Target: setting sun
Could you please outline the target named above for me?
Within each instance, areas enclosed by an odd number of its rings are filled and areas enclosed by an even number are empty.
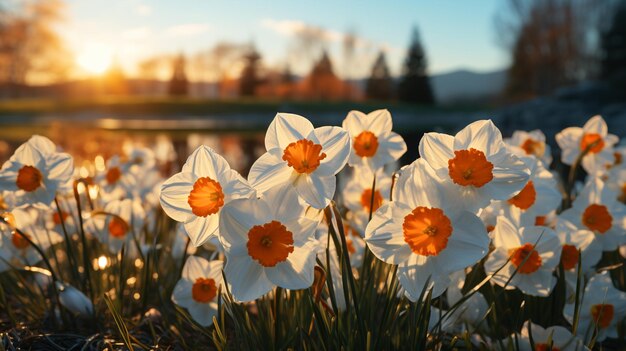
[[[102,74],[111,65],[112,57],[112,49],[108,46],[102,43],[89,43],[78,53],[76,61],[79,67],[85,71],[92,74]]]

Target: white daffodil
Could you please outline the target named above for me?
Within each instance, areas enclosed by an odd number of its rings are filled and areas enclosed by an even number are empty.
[[[313,282],[315,261],[318,243],[314,236],[318,221],[306,217],[305,206],[291,186],[285,185],[267,190],[260,198],[242,199],[234,200],[223,207],[220,222],[220,239],[226,253],[226,264],[224,271],[233,296],[239,301],[252,301],[268,292],[275,286],[291,289],[302,289],[310,287]]]
[[[94,180],[100,191],[99,190],[100,195],[105,202],[115,200],[119,200],[130,197],[135,187],[137,186],[138,180],[130,171],[128,165],[123,163],[120,157],[116,155],[108,159],[106,163],[106,169],[95,176]]]
[[[454,197],[470,211],[476,211],[488,205],[491,200],[508,200],[522,190],[529,180],[528,170],[524,163],[507,150],[499,130],[490,120],[480,120],[470,124],[454,136],[438,133],[426,133],[420,141],[419,148],[420,155],[435,171],[439,178],[443,180],[450,180],[457,189],[458,196]]]
[[[516,208],[520,210],[523,221],[535,222],[537,216],[545,216],[559,207],[562,201],[562,196],[557,187],[557,181],[554,175],[544,167],[543,163],[534,157],[520,157],[531,173],[528,181],[521,191],[507,200],[502,202],[502,206],[505,216],[509,216],[512,208]]]
[[[581,337],[586,341],[590,341],[597,328],[597,336],[596,341],[600,342],[608,337],[613,338],[618,338],[617,326],[626,315],[626,293],[619,290],[614,287],[609,273],[606,271],[592,277],[585,288],[580,307],[579,322],[577,331],[577,335]],[[564,311],[564,315],[569,322],[573,322],[575,303],[565,305]]]
[[[56,152],[56,147],[53,142],[44,137],[35,135],[18,148],[8,161],[4,163],[0,171],[0,188],[7,191],[14,193],[17,206],[32,205],[46,207],[50,205],[54,199],[58,188],[69,182],[73,172],[73,160],[69,154]]]
[[[300,197],[310,205],[318,209],[324,208],[329,204],[335,193],[336,183],[335,175],[344,167],[350,154],[351,144],[349,135],[343,128],[326,126],[327,127],[314,128],[310,121],[303,117],[294,114],[278,113],[270,125],[265,135],[265,145],[267,152],[260,157],[252,166],[248,178],[253,187],[260,192],[264,192],[278,185],[289,184],[296,190]]]
[[[105,206],[103,212],[95,212],[85,223],[86,228],[94,233],[102,243],[108,245],[111,253],[119,253],[124,244],[131,255],[137,248],[135,243],[133,237],[138,238],[142,237],[142,228],[145,222],[145,212],[139,201],[128,199],[111,201]]]
[[[495,283],[508,289],[517,288],[527,295],[538,296],[548,296],[556,283],[556,279],[552,274],[559,262],[561,247],[559,239],[554,231],[550,228],[538,226],[520,227],[504,216],[499,216],[493,234],[493,242],[495,249],[484,264],[487,275],[500,271],[490,279]]]
[[[561,326],[552,326],[545,328],[526,320],[522,328],[520,337],[518,339],[519,351],[547,351],[551,350],[558,351],[582,351],[589,350],[584,344],[582,340],[575,336],[567,329]],[[534,348],[531,347],[530,339],[531,335],[534,344]]]
[[[255,192],[238,172],[232,170],[224,158],[207,146],[200,146],[190,155],[183,167],[181,172],[176,174],[164,182],[161,191],[161,205],[166,214],[175,220],[182,223],[194,246],[199,246],[218,235],[220,212],[223,206],[234,199],[246,198],[255,196]]]
[[[579,263],[583,274],[591,272],[602,256],[602,246],[600,242],[595,239],[595,235],[591,230],[577,228],[574,224],[563,218],[559,218],[555,229],[561,243],[561,260],[565,273],[565,277],[567,285],[571,293],[575,292],[578,276],[577,272]],[[579,260],[579,250],[580,252],[580,263]]]
[[[12,211],[0,214],[8,224],[0,223],[0,272],[8,270],[13,266],[18,268],[27,265],[32,265],[38,263],[42,258],[35,248],[21,235],[15,229],[19,229],[28,239],[34,243],[45,252],[53,245],[62,241],[63,237],[56,232],[47,229],[38,224],[37,210],[20,208]]]
[[[350,210],[350,221],[353,227],[363,234],[369,221],[370,213],[373,213],[385,203],[388,203],[391,185],[391,177],[381,172],[376,172],[376,182],[373,184],[374,174],[366,169],[359,169],[357,168],[344,189],[342,196],[344,205]],[[375,187],[372,192],[372,184]]]
[[[600,242],[604,251],[609,251],[616,250],[618,246],[626,243],[626,206],[618,201],[615,194],[603,181],[598,178],[591,178],[585,185],[574,201],[571,208],[566,210],[560,214],[560,217],[573,223],[576,227],[593,231],[597,240]]]
[[[210,262],[203,258],[195,256],[189,256],[184,265],[181,278],[177,283],[172,294],[172,301],[176,304],[187,309],[193,319],[203,326],[209,326],[213,324],[213,317],[217,315],[219,292],[224,293],[223,280],[222,274],[223,262],[216,260]]]
[[[622,203],[626,204],[626,168],[622,167],[615,167],[611,168],[607,174],[606,184],[616,196],[617,200]]]
[[[505,138],[504,141],[512,150],[517,156],[533,156],[540,160],[544,163],[545,167],[549,167],[552,161],[551,147],[546,142],[546,138],[544,134],[541,130],[535,130],[528,132],[519,130],[515,130],[510,138]]]
[[[392,131],[392,120],[390,112],[386,109],[382,109],[371,112],[367,115],[359,111],[350,111],[343,122],[343,128],[348,131],[352,140],[352,148],[348,162],[351,167],[365,167],[374,172],[380,169],[385,165],[398,160],[407,150],[406,144],[401,136]]]
[[[614,162],[614,155],[613,146],[619,141],[618,137],[612,134],[608,134],[608,128],[601,116],[597,115],[588,120],[582,128],[578,127],[569,127],[558,133],[555,137],[558,144],[561,149],[561,160],[564,164],[573,165],[582,152],[587,152],[582,159],[582,166],[589,174],[602,173],[606,171],[607,165],[611,166]]]
[[[433,289],[433,296],[438,296],[445,290],[450,282],[448,275],[472,265],[482,258],[488,251],[489,239],[484,225],[477,216],[459,206],[459,202],[450,201],[452,188],[444,186],[423,158],[418,160],[403,169],[394,188],[393,200],[377,210],[366,229],[365,240],[371,251],[380,259],[390,264],[399,264],[398,273],[400,282],[410,300],[415,301],[425,287],[427,280]]]

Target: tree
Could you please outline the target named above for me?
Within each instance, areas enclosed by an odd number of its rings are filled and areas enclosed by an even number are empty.
[[[175,96],[182,96],[187,95],[188,91],[188,84],[187,77],[185,71],[185,59],[182,53],[174,59],[173,64],[173,72],[172,77],[169,83],[169,94]]]
[[[241,74],[239,83],[240,85],[240,96],[254,96],[256,87],[257,87],[260,81],[258,75],[258,67],[261,57],[252,44],[250,48],[244,56],[245,65]]]
[[[372,68],[371,74],[367,81],[366,88],[366,95],[368,99],[387,100],[392,99],[393,91],[393,84],[389,70],[386,62],[385,53],[381,51]]]
[[[561,87],[578,83],[585,80],[598,78],[600,60],[598,47],[599,35],[613,5],[613,1],[579,0],[509,0],[507,9],[496,18],[497,30],[502,44],[511,54],[511,64],[508,74],[508,80],[505,93],[510,98],[517,99],[528,98],[550,94]]]
[[[601,64],[602,78],[610,82],[616,91],[620,91],[624,96],[626,89],[626,2],[622,2],[616,9],[612,19],[611,25],[607,31],[603,34],[601,39],[602,55]]]
[[[0,13],[0,82],[22,85],[27,84],[42,84],[65,77],[71,66],[71,59],[62,41],[54,29],[55,25],[62,20],[63,6],[62,0],[28,0],[30,1],[16,2],[16,6],[4,7]]]
[[[399,85],[398,96],[400,100],[412,103],[430,105],[434,104],[434,98],[427,73],[427,62],[424,50],[422,46],[418,30],[414,28],[411,42],[403,68],[402,77]]]

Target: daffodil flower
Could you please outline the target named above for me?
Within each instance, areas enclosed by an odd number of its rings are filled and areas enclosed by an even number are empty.
[[[401,136],[392,131],[392,120],[390,112],[386,109],[382,109],[371,112],[367,115],[359,111],[350,111],[343,122],[343,128],[348,131],[352,140],[352,148],[348,162],[351,167],[365,167],[375,172],[387,164],[398,160],[407,150],[406,144]]]
[[[54,143],[45,137],[35,135],[19,147],[7,162],[5,162],[0,170],[0,188],[14,193],[17,206],[35,205],[33,206],[47,207],[52,203],[58,189],[69,181],[73,172],[73,160],[69,154],[57,152]]]
[[[166,214],[175,220],[182,223],[194,246],[200,246],[218,235],[221,209],[232,200],[254,196],[255,192],[241,176],[236,171],[231,169],[226,160],[212,149],[206,146],[200,146],[189,157],[183,167],[181,172],[174,175],[164,182],[161,191],[161,205]]]
[[[561,160],[564,164],[573,165],[582,152],[586,152],[582,159],[582,166],[588,174],[603,173],[608,165],[614,164],[614,155],[613,146],[619,141],[618,137],[612,134],[608,134],[608,128],[606,123],[602,117],[598,115],[588,120],[582,128],[578,127],[569,127],[558,133],[555,137],[558,144],[561,149]]]
[[[517,339],[517,343],[519,351],[546,351],[550,350],[559,351],[587,351],[590,350],[586,347],[581,339],[573,335],[567,328],[560,326],[552,326],[544,328],[527,320],[522,327],[520,335]],[[534,349],[530,342],[531,336],[534,344]]]
[[[241,301],[252,301],[268,292],[275,286],[291,289],[303,289],[311,286],[314,279],[314,268],[318,242],[315,238],[315,230],[319,222],[307,217],[305,213],[306,207],[291,186],[273,187],[258,198],[234,200],[223,207],[220,222],[220,238],[226,254],[226,264],[224,271],[234,297]]]
[[[215,260],[210,262],[203,258],[195,256],[189,256],[184,265],[181,278],[177,283],[172,294],[172,301],[176,304],[187,309],[193,319],[203,326],[209,326],[213,324],[213,317],[217,315],[218,305],[218,300],[220,289],[225,293],[222,274],[223,262]]]
[[[420,141],[419,148],[420,155],[435,171],[439,178],[452,181],[457,189],[458,194],[457,199],[462,202],[467,210],[477,210],[488,205],[491,200],[508,200],[522,190],[529,180],[528,170],[524,163],[506,149],[500,132],[491,120],[480,120],[470,124],[454,136],[438,133],[426,133]]]
[[[614,192],[599,178],[591,178],[586,184],[574,201],[571,208],[566,210],[560,214],[560,217],[574,224],[577,228],[590,230],[594,233],[596,238],[601,244],[603,251],[610,251],[615,250],[621,245],[626,243],[626,236],[623,234],[626,229],[626,206],[617,200]]]
[[[438,296],[445,290],[450,281],[448,275],[472,265],[483,257],[488,251],[489,240],[484,225],[476,215],[467,211],[454,202],[448,201],[450,188],[442,185],[432,169],[428,165],[424,159],[419,159],[411,165],[403,169],[394,189],[393,200],[377,210],[366,229],[365,240],[371,251],[380,259],[390,264],[399,264],[398,273],[400,282],[408,297],[413,301],[417,299],[429,278],[433,291],[433,296]]]
[[[103,213],[94,213],[85,223],[86,228],[94,234],[104,244],[108,245],[109,249],[112,253],[119,253],[123,245],[126,245],[129,255],[136,256],[137,252],[137,248],[134,242],[133,236],[138,237],[142,234],[142,228],[145,222],[145,211],[138,200],[128,199],[123,200],[114,200],[106,204]]]
[[[585,288],[580,305],[579,323],[578,325],[577,334],[586,341],[590,341],[595,329],[598,329],[596,341],[600,342],[608,338],[617,338],[618,334],[617,327],[626,315],[626,293],[615,288],[608,271],[594,275],[588,282]],[[565,318],[571,323],[573,322],[575,303],[565,305],[564,312]]]
[[[302,199],[315,208],[322,209],[329,204],[335,193],[336,183],[335,175],[345,166],[350,152],[351,143],[348,133],[340,127],[327,127],[314,128],[310,121],[303,117],[294,114],[278,113],[270,125],[265,136],[265,145],[267,152],[260,157],[252,166],[248,178],[253,187],[260,192],[264,192],[276,186],[288,184],[294,188]]]
[[[546,138],[544,134],[541,130],[534,130],[529,132],[520,130],[515,130],[510,138],[505,138],[504,141],[510,147],[514,154],[521,157],[524,156],[530,156],[535,157],[541,161],[542,161],[545,167],[549,167],[552,161],[551,147],[546,142]]]
[[[491,253],[484,266],[487,274],[497,273],[490,279],[496,284],[502,286],[506,285],[506,289],[513,289],[517,288],[527,295],[538,296],[548,296],[556,284],[556,279],[553,275],[553,271],[559,263],[561,251],[560,241],[555,232],[551,228],[536,226],[521,227],[516,223],[503,216],[499,216],[493,234],[493,242],[495,249]]]

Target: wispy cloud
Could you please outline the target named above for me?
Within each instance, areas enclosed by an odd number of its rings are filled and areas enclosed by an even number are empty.
[[[313,37],[328,42],[338,42],[342,40],[343,34],[337,31],[329,30],[297,20],[285,20],[263,19],[261,22],[261,26],[272,30],[282,35],[289,36],[300,36],[300,35]]]
[[[207,32],[210,28],[209,24],[203,23],[189,23],[187,24],[183,24],[170,27],[165,30],[165,33],[170,36],[174,36],[178,37],[183,36],[191,36],[201,34]]]

